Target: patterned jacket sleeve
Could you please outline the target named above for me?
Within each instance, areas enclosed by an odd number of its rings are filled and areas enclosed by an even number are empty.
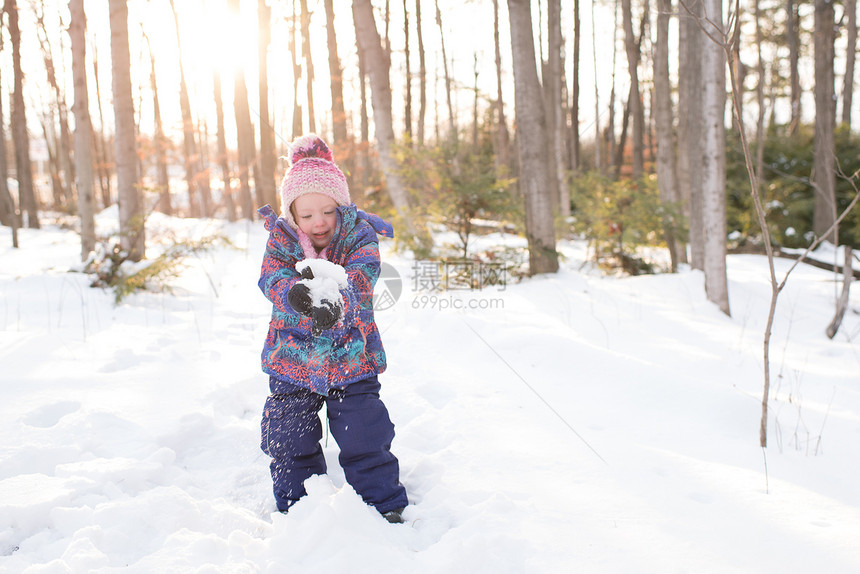
[[[298,315],[287,302],[287,295],[291,287],[295,285],[301,278],[300,274],[295,270],[295,264],[299,260],[300,248],[297,241],[293,240],[284,230],[277,225],[275,217],[267,217],[263,214],[266,228],[270,233],[264,254],[258,286],[269,301],[273,303],[276,310],[289,315]]]
[[[348,287],[341,289],[344,306],[344,326],[349,327],[364,324],[368,319],[372,320],[373,298],[374,287],[380,273],[380,257],[377,236],[371,227],[362,221],[358,226],[361,230],[357,241],[349,252],[344,265],[348,280]]]

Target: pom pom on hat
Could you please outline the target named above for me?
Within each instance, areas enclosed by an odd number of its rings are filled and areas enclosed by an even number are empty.
[[[315,134],[309,134],[298,138],[289,145],[289,158],[291,166],[287,171],[281,183],[282,215],[291,227],[299,229],[289,208],[297,197],[311,193],[318,193],[331,197],[339,205],[349,205],[351,201],[345,176],[334,162],[332,152],[324,140]]]

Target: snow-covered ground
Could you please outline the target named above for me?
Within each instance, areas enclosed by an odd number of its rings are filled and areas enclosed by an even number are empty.
[[[402,291],[396,304],[376,314],[390,361],[382,392],[398,430],[394,446],[412,502],[403,525],[389,525],[345,484],[333,439],[324,446],[331,473],[307,481],[308,495],[286,515],[275,514],[267,459],[259,449],[259,418],[268,387],[258,361],[271,307],[255,286],[266,235],[261,224],[161,219],[152,223],[182,234],[226,233],[236,246],[193,258],[171,294],[139,293],[114,306],[112,293],[90,288],[87,275],[68,272],[80,253],[76,234],[55,226],[20,232],[21,249],[11,250],[10,229],[0,227],[0,571],[12,573],[114,572],[555,573],[859,572],[860,564],[860,292],[855,289],[841,329],[833,341],[824,335],[842,278],[803,264],[796,269],[780,299],[771,349],[773,383],[766,452],[757,445],[763,375],[762,340],[770,293],[765,258],[733,255],[728,260],[732,318],[706,301],[700,272],[606,279],[585,265],[585,244],[562,241],[563,271],[499,288],[432,294],[423,290],[427,272],[383,241],[383,257],[400,275],[389,273],[377,290]],[[794,262],[779,260],[780,274]]]

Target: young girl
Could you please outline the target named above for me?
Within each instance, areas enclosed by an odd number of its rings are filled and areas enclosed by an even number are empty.
[[[393,237],[392,226],[377,216],[362,212],[351,203],[347,183],[324,140],[313,134],[296,139],[290,146],[291,165],[281,183],[282,215],[278,218],[269,205],[259,210],[269,234],[258,286],[274,306],[262,355],[262,370],[269,375],[271,395],[266,400],[262,422],[262,450],[273,458],[270,465],[277,508],[283,513],[306,493],[303,482],[312,475],[326,473],[326,464],[320,442],[323,433],[318,412],[326,403],[330,430],[340,448],[339,460],[347,480],[366,503],[375,507],[389,522],[402,522],[401,513],[408,502],[406,492],[399,480],[399,463],[389,449],[395,433],[386,408],[379,396],[380,384],[376,376],[386,369],[386,358],[373,313],[373,288],[381,269],[377,233]],[[312,293],[313,269],[323,269],[314,260],[323,259],[342,267],[346,275],[337,292]]]

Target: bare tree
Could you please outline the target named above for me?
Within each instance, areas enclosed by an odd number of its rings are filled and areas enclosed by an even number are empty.
[[[75,135],[74,133],[78,208],[81,224],[81,257],[83,262],[95,248],[94,197],[94,184],[92,150],[92,127],[89,112],[89,104],[86,69],[86,19],[83,0],[69,0],[69,9],[71,18],[69,29],[73,61],[73,77],[75,96],[73,111],[75,118]]]
[[[675,137],[673,123],[671,88],[669,73],[669,20],[672,9],[672,0],[658,0],[657,11],[657,34],[654,58],[655,121],[657,136],[657,179],[662,203],[667,206],[678,204],[678,195],[677,163],[675,149]],[[678,264],[678,252],[676,223],[672,216],[673,210],[667,209],[663,217],[664,236],[669,250],[672,272],[676,271]]]
[[[409,17],[409,12],[407,4],[407,0],[403,0],[404,24],[404,47],[405,69],[405,92],[404,125],[405,133],[411,141],[413,133],[412,126],[412,77],[410,57],[410,40]]]
[[[767,135],[765,128],[766,107],[765,102],[765,88],[766,84],[764,59],[763,54],[763,40],[761,5],[761,0],[754,0],[755,39],[757,54],[757,70],[756,100],[758,111],[756,129],[756,174],[761,179],[764,169],[764,152]],[[742,84],[738,87],[742,89]],[[736,115],[741,116],[741,112]]]
[[[215,107],[216,111],[217,132],[216,136],[218,155],[218,163],[220,167],[223,181],[223,201],[226,212],[227,220],[232,222],[236,220],[236,208],[232,190],[231,175],[229,167],[226,140],[222,95],[222,89],[220,73],[216,66],[214,70],[213,86]]]
[[[628,104],[633,121],[633,177],[637,179],[643,176],[644,170],[644,112],[639,84],[638,67],[641,56],[640,50],[642,34],[638,39],[634,36],[631,0],[622,0],[622,18],[625,34],[625,44],[631,85]],[[643,20],[647,17],[648,5],[645,1]]]
[[[562,81],[564,74],[562,62],[563,45],[561,29],[561,0],[547,0],[548,48],[547,68],[548,74],[544,81],[544,88],[548,93],[548,107],[546,112],[550,154],[548,160],[552,175],[550,186],[560,214],[566,218],[570,213],[570,195],[565,176],[566,154],[564,133],[566,124],[563,110]]]
[[[36,9],[37,33],[45,65],[46,75],[53,97],[53,103],[56,108],[59,126],[59,137],[55,151],[57,164],[60,171],[59,177],[60,205],[72,207],[73,202],[72,183],[75,179],[75,169],[72,160],[72,151],[71,134],[68,121],[68,111],[64,94],[57,77],[56,69],[54,64],[53,51],[49,36],[44,19],[44,0],[40,0],[39,4],[32,5]]]
[[[573,59],[572,63],[573,69],[571,115],[571,132],[570,161],[571,169],[575,172],[580,169],[581,161],[581,145],[579,128],[580,90],[580,50],[582,33],[580,9],[580,0],[574,0],[574,20],[573,43]],[[598,143],[596,139],[595,144]]]
[[[29,136],[27,128],[23,89],[23,72],[21,64],[20,35],[17,0],[5,0],[4,8],[8,16],[8,27],[12,50],[14,85],[11,104],[11,123],[15,152],[19,199],[21,211],[27,213],[27,219],[26,223],[29,228],[39,228],[38,208],[33,181],[32,168],[29,152]]]
[[[145,235],[143,203],[138,183],[138,166],[135,145],[135,127],[128,36],[128,8],[125,0],[109,0],[110,15],[112,78],[115,124],[115,148],[119,212],[120,242],[122,247],[129,255],[130,260],[139,262],[145,255]]]
[[[846,54],[845,59],[846,63],[842,94],[843,98],[842,115],[842,123],[848,126],[851,124],[851,111],[853,99],[854,79],[855,64],[856,60],[857,36],[857,13],[856,0],[845,0],[845,4],[844,8],[847,15],[846,32]]]
[[[423,146],[425,138],[425,120],[427,104],[426,99],[426,76],[425,53],[421,15],[421,0],[415,0],[416,26],[419,57],[419,109],[418,118],[417,141],[420,146]],[[495,4],[499,0],[494,0]]]
[[[259,162],[260,178],[255,183],[263,204],[276,205],[277,200],[276,187],[276,164],[274,132],[269,108],[268,59],[269,46],[271,39],[271,8],[267,5],[266,0],[257,0],[259,41],[258,50],[259,72],[258,81],[259,95],[260,139],[260,158]]]
[[[410,217],[410,204],[407,192],[401,181],[392,149],[395,139],[393,128],[391,94],[389,74],[390,60],[382,45],[381,39],[377,29],[370,0],[354,0],[352,6],[354,23],[359,51],[370,79],[371,93],[378,157],[385,179],[389,195],[396,210],[410,234],[417,237],[417,231]],[[420,238],[421,242],[426,242],[427,238]]]
[[[708,299],[716,304],[725,314],[730,315],[726,264],[727,240],[726,224],[725,163],[725,121],[726,81],[725,70],[727,59],[721,45],[714,42],[704,42],[701,54],[703,81],[702,114],[704,126],[702,184],[702,219],[703,223],[705,291]],[[704,11],[711,34],[720,38],[724,37],[724,27],[722,19],[722,0],[704,0]]]
[[[452,100],[452,82],[448,67],[447,55],[442,20],[442,14],[439,5],[438,0],[435,0],[436,16],[436,23],[439,30],[445,83],[445,88],[448,111],[449,124],[448,129],[449,131],[448,136],[452,141],[456,141],[457,137],[457,131]]]
[[[7,181],[8,174],[5,123],[5,116],[3,110],[2,102],[3,98],[0,96],[0,224],[11,227],[12,233],[12,244],[13,248],[18,248],[18,217],[14,201],[10,192]],[[3,34],[0,34],[0,50],[2,50],[4,41]],[[2,11],[0,11],[0,22],[2,22]],[[2,82],[0,82],[0,90],[2,90]]]
[[[293,73],[293,100],[294,104],[293,109],[292,133],[293,139],[297,138],[302,135],[303,127],[303,112],[298,95],[299,83],[302,76],[302,68],[298,61],[296,36],[298,31],[300,18],[297,12],[296,5],[296,0],[292,1],[292,14],[290,19],[289,50],[291,57]],[[238,12],[238,3],[236,9]]]
[[[786,23],[785,32],[789,50],[790,96],[790,124],[789,131],[791,135],[795,134],[800,124],[801,114],[801,90],[799,72],[800,46],[799,34],[800,30],[798,9],[802,0],[786,0]]]
[[[310,14],[308,8],[307,0],[300,0],[301,12],[301,29],[303,41],[302,50],[305,60],[307,99],[309,128],[310,132],[316,132],[313,90],[314,76],[314,70],[312,57],[310,31]]]
[[[496,76],[496,88],[497,92],[495,104],[497,109],[497,123],[495,133],[495,155],[496,167],[509,166],[510,161],[509,157],[510,153],[510,139],[504,107],[503,93],[502,88],[502,72],[501,49],[499,38],[499,0],[493,0],[494,18],[494,41]]]
[[[336,157],[348,158],[350,165],[353,160],[348,138],[346,115],[344,103],[343,82],[343,72],[338,52],[336,31],[334,22],[335,18],[333,0],[325,0],[325,7],[327,27],[327,42],[332,105],[333,144]]]
[[[197,171],[197,155],[196,142],[194,134],[195,130],[190,106],[190,102],[184,70],[184,64],[182,56],[181,37],[178,15],[175,8],[174,0],[169,0],[173,14],[178,50],[178,62],[180,74],[180,107],[183,125],[183,149],[190,214],[193,217],[208,215],[208,205],[204,205],[202,196],[198,198]]]
[[[835,123],[834,79],[834,50],[835,28],[833,3],[829,0],[815,0],[815,30],[814,39],[815,81],[815,107],[814,166],[813,184],[815,192],[813,222],[813,230],[817,236],[822,236],[832,225],[836,218],[834,137]],[[834,233],[825,238],[832,242],[836,243],[836,234]]]
[[[150,41],[141,24],[141,32],[148,48],[150,59],[150,87],[153,96],[154,144],[156,159],[157,187],[159,198],[155,205],[155,209],[172,216],[173,212],[166,153],[169,145],[169,141],[164,132],[157,80],[155,58]]]
[[[107,145],[104,130],[105,125],[100,86],[98,60],[98,49],[91,50],[92,56],[94,86],[96,90],[96,104],[98,112],[100,130],[94,136],[93,147],[96,153],[96,168],[102,201],[102,205],[105,209],[112,204],[112,194],[110,173],[108,168],[109,164],[109,146]]]
[[[547,166],[547,127],[541,87],[538,78],[536,65],[530,0],[508,0],[514,76],[517,137],[520,160],[520,175],[519,184],[525,198],[526,216],[526,232],[529,249],[529,267],[532,274],[558,271],[558,255],[556,250],[552,199],[549,193],[549,181],[550,173]]]
[[[702,17],[702,6],[700,2],[679,1],[684,8],[681,12],[679,27],[679,107],[678,153],[680,197],[683,203],[689,226],[690,264],[693,269],[704,270],[704,242],[702,212],[702,179],[699,175],[702,171],[702,156],[703,126],[701,114],[698,110],[702,100],[702,70],[700,62],[702,46],[705,38],[697,20]],[[682,263],[686,258],[686,249],[682,249],[680,254]]]

